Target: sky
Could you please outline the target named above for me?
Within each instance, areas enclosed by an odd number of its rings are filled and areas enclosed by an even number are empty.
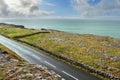
[[[69,17],[86,18],[90,18],[107,17],[120,18],[120,0],[0,0],[0,18],[11,18],[28,17],[46,17]]]

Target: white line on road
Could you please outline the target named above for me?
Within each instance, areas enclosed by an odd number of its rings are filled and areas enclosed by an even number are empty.
[[[43,61],[46,63],[55,68],[57,67],[52,64],[46,61]]]
[[[64,71],[62,71],[62,72],[76,80],[80,80],[70,74]]]
[[[40,60],[42,59],[40,57],[35,55],[31,55],[31,56],[36,58]]]

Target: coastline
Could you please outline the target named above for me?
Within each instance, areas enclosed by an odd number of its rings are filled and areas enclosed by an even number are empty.
[[[96,21],[90,20],[92,21],[88,20],[90,21],[82,20],[73,20],[75,19],[71,20],[73,19],[69,20],[61,20],[63,19],[56,20],[44,19],[46,20],[42,19],[44,20],[40,19],[41,20],[37,19],[32,19],[26,20],[22,19],[24,20],[20,19],[21,20],[17,19],[12,19],[8,20],[2,20],[2,22],[4,22],[16,24],[21,25],[21,24],[25,26],[27,28],[39,29],[43,28],[50,29],[54,29],[62,31],[75,33],[82,34],[94,34],[106,36],[110,36],[116,38],[120,38],[119,25],[120,27],[119,20],[117,21],[113,21],[115,20],[111,21],[108,20],[104,21]]]

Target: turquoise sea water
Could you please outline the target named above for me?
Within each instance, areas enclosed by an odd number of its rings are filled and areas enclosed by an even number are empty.
[[[0,19],[0,22],[3,22],[15,24],[25,25],[25,27],[29,28],[42,29],[40,28],[55,29],[69,32],[84,34],[92,34],[109,36],[117,38],[120,38],[120,20],[88,20],[72,19]]]

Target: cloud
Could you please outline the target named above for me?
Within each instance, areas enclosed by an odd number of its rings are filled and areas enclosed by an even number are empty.
[[[41,4],[48,6],[57,6],[55,4],[43,1],[43,3]]]
[[[120,0],[71,0],[73,8],[79,12],[80,12],[80,16],[120,16]]]
[[[38,8],[38,5],[42,5],[42,2],[44,1],[40,0],[0,0],[0,17],[17,17],[26,16],[26,17],[33,16],[46,16],[50,15],[54,13],[53,11],[49,11],[41,10],[42,9]]]

